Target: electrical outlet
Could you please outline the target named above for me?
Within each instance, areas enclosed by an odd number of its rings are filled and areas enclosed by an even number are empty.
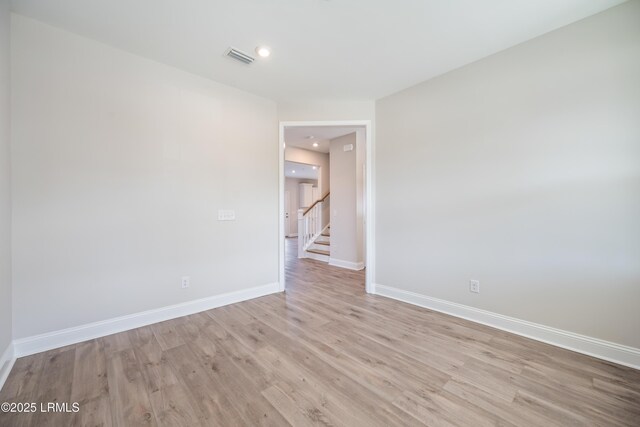
[[[469,284],[470,290],[470,292],[477,293],[481,292],[480,291],[480,284],[478,280],[470,280]]]
[[[190,285],[190,277],[188,276],[183,276],[181,280],[181,286],[184,290],[184,288],[188,288]]]

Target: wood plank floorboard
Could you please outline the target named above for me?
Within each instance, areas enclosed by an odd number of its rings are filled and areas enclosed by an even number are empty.
[[[297,259],[297,240],[286,240],[287,292],[259,298],[18,359],[0,394],[0,402],[80,403],[79,413],[0,413],[0,426],[316,426],[415,426],[640,426],[640,371],[634,370],[467,321],[364,292],[364,273],[336,268],[319,261]]]

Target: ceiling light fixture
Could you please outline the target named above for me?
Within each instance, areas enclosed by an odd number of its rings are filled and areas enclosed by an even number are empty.
[[[312,147],[317,147],[320,145],[316,142],[315,141],[312,145],[314,146]]]
[[[294,170],[292,170],[292,174],[295,174],[297,172]]]
[[[313,166],[312,169],[315,170],[318,168],[315,166]]]
[[[255,50],[258,55],[263,58],[269,57],[271,52],[269,47],[263,46],[257,46]]]

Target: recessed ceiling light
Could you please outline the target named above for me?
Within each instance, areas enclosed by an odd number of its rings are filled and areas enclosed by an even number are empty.
[[[263,46],[257,46],[255,50],[258,55],[263,58],[269,57],[271,52],[269,47]]]
[[[312,145],[314,146],[312,147],[317,147],[320,145],[316,142],[315,141]]]
[[[315,166],[313,166],[312,169],[315,170],[318,168]]]
[[[292,174],[295,174],[297,172],[294,170],[292,170]]]

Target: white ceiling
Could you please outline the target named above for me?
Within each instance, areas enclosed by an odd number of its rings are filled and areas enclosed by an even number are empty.
[[[624,2],[618,0],[289,0],[13,0],[14,11],[120,48],[275,100],[318,99],[374,99],[382,97]],[[234,62],[222,55],[230,45],[252,54],[258,44],[272,47],[272,56],[248,66]]]
[[[293,162],[289,161],[285,161],[284,169],[285,171],[285,177],[294,178],[309,179],[318,180],[318,173],[317,169],[312,169],[318,166]]]
[[[303,127],[291,127],[285,128],[284,134],[285,142],[287,146],[300,148],[323,153],[329,153],[330,145],[330,140],[342,136],[355,132],[360,127],[346,126],[305,126]],[[313,147],[313,143],[318,143],[318,147]]]

